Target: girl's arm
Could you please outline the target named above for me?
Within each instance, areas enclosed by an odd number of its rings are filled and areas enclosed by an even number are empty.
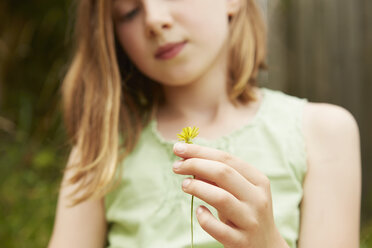
[[[106,222],[104,212],[104,207],[103,200],[89,200],[72,207],[68,207],[70,202],[67,195],[74,190],[74,186],[70,186],[66,187],[61,187],[58,202],[54,228],[51,239],[47,248],[80,248],[84,247],[95,248],[101,248],[104,246],[106,234]],[[73,150],[70,155],[67,166],[78,159],[77,153]],[[69,173],[65,173],[64,177],[62,181],[63,186],[70,176]]]
[[[304,183],[304,197],[301,206],[301,228],[299,242],[299,248],[359,248],[359,234],[361,187],[361,169],[359,135],[357,123],[349,112],[342,108],[331,104],[318,104],[310,103],[305,107],[304,122],[304,132],[308,155],[308,171]]]

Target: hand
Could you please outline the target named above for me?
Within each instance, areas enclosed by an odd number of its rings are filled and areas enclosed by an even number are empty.
[[[275,226],[272,208],[272,200],[270,188],[270,182],[268,178],[256,168],[241,160],[232,156],[228,153],[214,149],[191,144],[177,143],[174,147],[174,153],[184,160],[174,162],[173,169],[175,173],[185,175],[194,175],[195,179],[189,178],[184,181],[182,187],[185,192],[199,198],[214,207],[218,212],[219,220],[215,218],[205,206],[201,206],[197,209],[196,214],[198,221],[203,229],[226,247],[236,248],[240,247],[249,248],[270,248],[289,247],[286,243]]]

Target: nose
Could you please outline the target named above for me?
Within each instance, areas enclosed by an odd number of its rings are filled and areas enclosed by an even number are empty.
[[[173,21],[168,7],[166,3],[165,2],[161,0],[157,1],[153,0],[147,0],[143,1],[145,11],[146,21],[145,19],[146,25],[146,34],[151,37],[157,36],[161,35],[163,31],[169,29],[173,26]]]

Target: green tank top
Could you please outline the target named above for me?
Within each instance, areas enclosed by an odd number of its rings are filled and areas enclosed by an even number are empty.
[[[105,196],[106,217],[108,224],[108,248],[177,248],[190,247],[190,208],[191,196],[183,192],[181,186],[183,180],[186,176],[175,174],[172,170],[172,164],[180,159],[173,154],[173,145],[176,141],[169,141],[164,139],[157,130],[157,124],[154,119],[143,131],[135,150],[119,165],[123,167],[120,186]],[[226,151],[242,159],[256,167],[270,178],[275,222],[280,232],[291,248],[296,247],[299,232],[300,204],[303,194],[302,184],[307,169],[304,139],[301,128],[301,122],[304,106],[307,100],[287,95],[278,91],[262,88],[263,100],[256,115],[252,121],[227,135],[214,140],[207,140],[200,138],[193,139],[195,144],[211,147]],[[194,214],[194,248],[215,248],[223,246],[201,228]],[[194,209],[201,204],[207,206],[216,217],[216,210],[199,199],[194,198]]]

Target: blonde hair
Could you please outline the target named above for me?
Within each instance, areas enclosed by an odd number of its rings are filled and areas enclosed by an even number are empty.
[[[76,186],[70,197],[73,206],[90,198],[103,196],[112,189],[118,179],[117,164],[125,158],[133,149],[143,128],[150,121],[152,108],[162,100],[162,93],[160,85],[146,77],[136,69],[121,48],[115,36],[111,10],[111,0],[81,0],[78,5],[75,29],[76,45],[71,64],[62,85],[62,95],[64,119],[67,131],[79,159],[68,165],[66,169],[72,172],[67,184]],[[254,99],[252,88],[257,82],[257,75],[260,68],[265,68],[266,40],[266,32],[262,16],[254,0],[242,0],[242,9],[231,19],[230,26],[231,37],[230,47],[228,91],[232,102],[248,102]],[[121,143],[119,137],[123,137]]]

